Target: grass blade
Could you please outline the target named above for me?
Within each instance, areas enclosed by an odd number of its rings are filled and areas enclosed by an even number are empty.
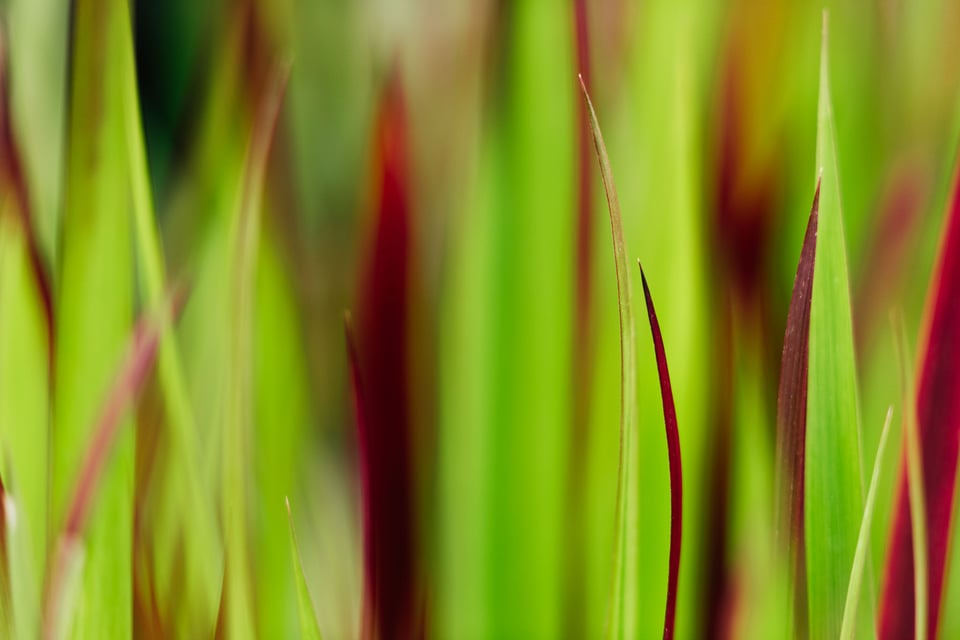
[[[581,86],[588,109],[593,137],[608,205],[617,278],[620,328],[621,380],[620,437],[616,511],[613,590],[611,598],[608,632],[613,637],[633,637],[635,633],[636,568],[631,541],[635,539],[634,531],[637,525],[628,518],[628,502],[633,494],[631,481],[636,475],[631,470],[631,441],[635,428],[636,384],[636,349],[630,280],[620,207],[607,151],[595,112],[581,75]]]
[[[126,0],[79,0],[73,5],[71,90],[66,183],[57,300],[51,472],[52,527],[63,527],[84,453],[91,438],[99,400],[103,397],[122,357],[134,316],[129,175],[126,163],[123,117],[123,39],[130,11]],[[98,500],[87,527],[80,591],[84,597],[71,620],[72,632],[80,636],[128,637],[132,632],[132,567],[135,430],[121,428],[113,457],[98,490]]]
[[[125,423],[123,416],[143,387],[153,367],[161,334],[166,331],[180,305],[176,298],[171,298],[159,313],[141,320],[134,330],[126,356],[104,401],[77,477],[52,566],[44,610],[44,638],[60,638],[65,622],[71,617],[65,605],[73,570],[79,562],[77,555],[83,548],[82,540],[94,510],[94,502],[104,500],[100,490],[103,478],[110,468],[110,454],[115,450],[119,435]],[[88,592],[84,592],[84,598],[91,596]]]
[[[216,537],[216,518],[207,492],[200,479],[200,462],[194,445],[196,424],[188,396],[175,334],[164,332],[159,348],[158,369],[173,452],[170,457],[176,464],[161,470],[163,475],[153,481],[163,485],[161,501],[151,540],[155,553],[156,586],[165,612],[176,624],[188,625],[184,630],[213,629],[220,579],[215,560],[219,553]],[[141,117],[131,27],[129,23],[124,27],[123,58],[124,112],[127,158],[131,179],[135,245],[140,288],[148,308],[155,309],[162,305],[166,281],[164,261],[157,226]],[[182,583],[174,581],[173,573],[184,572]]]
[[[310,592],[304,575],[299,548],[296,537],[289,499],[285,499],[288,518],[291,552],[297,591],[301,636],[302,640],[320,640],[321,636],[314,611]]]
[[[806,627],[806,590],[804,540],[804,464],[808,392],[810,317],[815,263],[820,191],[821,184],[818,180],[794,282],[784,337],[777,401],[777,416],[775,518],[778,547],[788,553],[791,578],[794,622],[792,626],[801,633]]]
[[[849,640],[853,638],[860,593],[870,538],[878,481],[892,417],[893,410],[892,405],[888,410],[881,433],[863,513],[858,540],[848,587],[840,635],[840,640]]]
[[[670,639],[674,635],[677,589],[679,574],[682,531],[682,475],[680,441],[677,420],[666,357],[660,328],[647,282],[641,265],[641,276],[645,299],[656,356],[658,372],[660,383],[669,459],[671,503],[671,511],[669,571],[663,638]]]
[[[910,636],[923,625],[927,637],[937,638],[955,500],[958,454],[960,447],[960,384],[956,364],[960,359],[960,341],[957,337],[960,315],[956,302],[960,297],[960,173],[955,173],[936,269],[928,291],[924,334],[921,340],[922,357],[915,406],[920,455],[911,465],[911,447],[908,439],[906,472],[902,475],[887,560],[879,628],[881,639]],[[923,570],[917,563],[914,539],[926,528],[927,561],[926,592],[927,607],[926,616],[916,608],[923,599],[915,584]],[[920,504],[917,490],[922,490],[925,519],[913,509]]]
[[[915,392],[909,362],[911,362],[903,320],[901,316],[895,316],[894,324],[897,343],[897,353],[900,367],[903,402],[904,448],[906,460],[911,529],[911,537],[913,541],[914,581],[914,639],[923,640],[927,637],[927,621],[928,599],[927,593],[928,563],[926,521],[926,510],[923,483],[921,453],[917,425]]]
[[[419,573],[417,546],[417,497],[415,493],[415,450],[410,373],[409,335],[413,270],[411,264],[413,225],[408,192],[407,115],[399,77],[395,76],[388,81],[379,118],[377,136],[379,201],[374,223],[372,243],[361,284],[355,366],[363,382],[364,420],[360,454],[366,477],[364,537],[366,546],[364,598],[368,599],[362,634],[366,637],[408,637],[416,635]]]
[[[857,383],[847,262],[828,69],[828,41],[827,16],[824,12],[818,113],[817,166],[821,179],[815,261],[810,315],[809,358],[808,384],[804,495],[806,559],[808,594],[809,630],[811,637],[836,637],[840,631],[846,593],[860,527],[858,514],[862,513],[859,416]],[[866,628],[873,623],[866,606],[861,606],[856,635],[872,635]]]
[[[7,530],[6,541],[11,551],[9,569],[14,624],[9,633],[18,637],[36,637],[43,576],[46,572],[49,471],[49,414],[53,332],[52,299],[48,272],[42,262],[33,226],[33,218],[10,114],[10,97],[7,87],[4,42],[0,38],[0,453],[0,470],[7,483],[8,498],[19,507],[19,522]]]
[[[289,65],[281,64],[272,68],[266,87],[255,112],[244,175],[231,228],[232,251],[231,258],[233,268],[229,302],[231,311],[225,403],[222,426],[222,523],[225,539],[225,565],[221,620],[228,638],[246,638],[255,636],[253,590],[249,561],[247,493],[251,455],[248,448],[252,418],[252,383],[253,299],[260,232],[260,213],[269,154],[289,73]]]

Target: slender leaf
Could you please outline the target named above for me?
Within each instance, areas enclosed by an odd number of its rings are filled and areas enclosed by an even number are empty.
[[[133,262],[129,205],[130,195],[123,116],[123,47],[130,9],[126,0],[79,0],[73,5],[71,86],[66,188],[57,307],[51,474],[52,526],[62,528],[84,452],[90,440],[98,406],[121,359],[133,317]],[[112,463],[106,470],[87,529],[81,581],[83,597],[68,625],[77,636],[128,637],[132,632],[132,569],[134,456],[135,431],[121,428]]]
[[[910,636],[923,624],[927,637],[936,638],[940,620],[951,529],[951,520],[956,509],[955,503],[958,451],[960,447],[960,380],[956,364],[960,359],[960,339],[956,336],[960,325],[960,310],[956,303],[960,296],[960,173],[955,173],[936,268],[927,293],[926,320],[919,350],[923,354],[920,366],[915,408],[921,456],[911,464],[908,445],[906,469],[902,475],[887,560],[879,628],[881,638],[888,639]],[[913,541],[924,527],[926,531],[927,566],[926,589],[927,610],[925,623],[923,612],[917,610],[917,603],[924,600],[914,581],[922,578],[922,568],[918,566]],[[919,501],[915,492],[922,486],[925,523],[918,521],[919,514],[913,508]],[[922,474],[909,470],[921,466]]]
[[[804,462],[807,410],[807,397],[809,362],[809,326],[815,262],[820,189],[819,178],[817,185],[798,264],[785,330],[777,402],[776,483],[776,511],[775,518],[779,548],[788,552],[793,598],[793,627],[801,636],[806,626],[806,588],[804,542]]]
[[[416,634],[418,602],[417,505],[414,480],[415,447],[411,413],[413,406],[410,372],[409,324],[413,271],[410,260],[413,236],[413,219],[409,201],[406,109],[398,76],[390,79],[386,88],[377,129],[378,172],[376,178],[379,191],[372,241],[361,282],[356,351],[358,371],[363,381],[364,424],[357,423],[364,480],[365,598],[364,637],[408,637]]]
[[[881,463],[882,463],[890,426],[892,419],[893,407],[891,406],[888,410],[882,430],[874,463],[871,480],[867,495],[850,578],[848,586],[840,635],[841,640],[849,640],[853,638],[861,588],[868,550]]]
[[[674,636],[677,589],[679,574],[682,531],[682,473],[680,443],[677,421],[666,356],[659,324],[645,275],[640,265],[644,294],[656,356],[658,372],[660,383],[667,442],[670,474],[671,512],[669,573],[664,628],[664,638],[668,639]]]
[[[158,522],[150,539],[156,551],[157,585],[165,612],[177,624],[185,624],[184,634],[199,629],[213,630],[221,571],[216,560],[220,552],[216,538],[216,519],[209,495],[200,478],[200,463],[194,443],[196,424],[188,395],[175,333],[166,331],[160,345],[158,369],[172,444],[172,458],[175,462],[153,481],[163,484]],[[128,23],[123,30],[124,117],[127,157],[131,181],[135,241],[139,283],[149,309],[162,305],[166,281],[164,261],[158,232],[141,119],[131,27]],[[173,576],[178,571],[185,573],[182,583],[174,583]]]
[[[42,583],[46,570],[49,470],[49,403],[53,332],[52,299],[49,274],[41,258],[33,221],[33,215],[11,116],[4,45],[0,39],[0,453],[0,472],[7,481],[6,496],[12,505],[19,505],[19,522],[7,528],[5,541],[12,552],[8,575],[13,609],[9,634],[35,638],[37,634]]]
[[[286,504],[288,519],[291,554],[296,584],[301,636],[302,640],[320,640],[321,636],[314,611],[310,592],[304,575],[301,558],[294,527],[292,514],[290,508],[289,499],[286,499]]]
[[[72,495],[56,548],[44,610],[44,638],[59,638],[65,630],[64,626],[71,617],[67,602],[74,569],[79,563],[77,556],[84,548],[82,540],[95,513],[95,504],[103,500],[102,484],[111,467],[117,463],[116,455],[111,459],[126,421],[122,420],[129,406],[139,394],[152,370],[161,336],[172,323],[173,316],[180,305],[176,297],[171,297],[159,312],[140,320],[135,328],[125,357],[105,398],[92,431],[92,436],[75,480]],[[91,594],[84,592],[84,607]]]
[[[635,418],[636,394],[636,353],[630,280],[620,207],[606,148],[594,109],[581,75],[581,86],[588,109],[595,147],[608,204],[618,286],[618,299],[620,319],[621,355],[620,451],[618,464],[617,511],[615,530],[616,542],[614,553],[614,575],[608,632],[613,637],[631,637],[635,635],[636,564],[632,556],[637,523],[631,520],[628,513],[628,504],[631,500],[635,471],[631,470],[631,444],[636,427]]]
[[[858,397],[847,263],[829,79],[827,16],[825,12],[821,57],[817,146],[817,169],[821,182],[810,320],[808,380],[815,380],[817,384],[808,384],[805,465],[804,509],[809,621],[810,637],[836,637],[840,631],[846,593],[858,536],[862,505]],[[872,622],[868,606],[861,606],[856,635],[870,635]]]
[[[252,416],[253,334],[254,292],[260,229],[260,215],[268,157],[289,73],[289,64],[274,66],[254,116],[245,170],[230,231],[232,275],[229,302],[231,313],[228,354],[221,441],[222,464],[221,469],[222,523],[225,539],[225,568],[222,600],[225,618],[221,620],[228,638],[245,638],[255,636],[253,590],[249,559],[247,495],[251,457],[249,445]]]

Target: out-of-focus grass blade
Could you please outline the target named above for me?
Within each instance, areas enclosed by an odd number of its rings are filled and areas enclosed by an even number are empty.
[[[608,632],[612,637],[631,637],[635,636],[637,583],[636,566],[633,550],[637,524],[631,516],[629,506],[633,501],[635,472],[631,469],[633,457],[630,453],[635,429],[636,393],[636,351],[630,280],[620,207],[606,148],[593,106],[581,76],[581,86],[588,109],[594,141],[608,204],[618,286],[618,299],[620,319],[621,363],[620,449],[618,469],[617,508],[615,536],[613,590],[611,596]]]
[[[282,252],[284,247],[277,238],[278,234],[267,218],[265,222],[258,257],[255,312],[254,355],[256,366],[254,374],[256,404],[254,440],[256,445],[254,461],[258,500],[257,535],[254,544],[256,591],[259,612],[257,622],[260,637],[284,637],[296,633],[296,596],[292,572],[286,551],[288,532],[282,516],[284,496],[294,494],[303,464],[308,460],[303,442],[308,441],[311,422],[309,413],[310,391],[299,310]]]
[[[913,547],[914,575],[914,639],[923,640],[927,637],[927,621],[928,601],[927,588],[928,565],[925,494],[923,486],[922,465],[916,413],[916,403],[913,380],[910,364],[911,358],[902,316],[894,315],[894,327],[900,371],[903,402],[903,428],[911,527],[911,538],[914,542]]]
[[[365,602],[364,637],[415,637],[420,611],[417,497],[414,480],[416,448],[411,414],[413,404],[410,374],[409,318],[415,272],[411,264],[415,226],[409,199],[407,134],[408,130],[406,108],[399,76],[388,79],[376,128],[377,166],[375,189],[379,190],[371,228],[372,239],[361,277],[357,323],[357,363],[362,380],[366,434],[359,434],[361,464],[367,477],[364,482]]]
[[[810,316],[809,356],[804,501],[809,624],[810,637],[836,637],[840,631],[846,592],[857,542],[862,506],[858,397],[847,263],[829,79],[827,16],[824,12],[818,113],[817,166],[821,181],[815,263]],[[872,635],[872,618],[869,614],[869,599],[864,599],[858,616],[857,635]]]
[[[5,497],[10,505],[19,504],[19,521],[8,522],[5,540],[10,551],[9,578],[12,602],[11,636],[36,637],[39,620],[40,590],[46,570],[49,471],[48,454],[50,371],[53,328],[51,292],[48,273],[42,262],[33,223],[27,187],[11,120],[4,43],[0,33],[0,472],[7,482]]]
[[[321,636],[314,611],[310,592],[304,574],[298,545],[295,532],[292,514],[290,508],[289,499],[286,499],[286,505],[288,518],[291,556],[295,576],[299,614],[301,638],[305,640],[320,640]]]
[[[232,249],[230,256],[232,267],[229,298],[230,316],[224,407],[221,438],[222,464],[221,470],[222,528],[225,538],[225,562],[222,624],[228,638],[242,638],[255,636],[253,590],[248,555],[248,486],[251,457],[249,446],[252,417],[253,333],[254,292],[260,228],[260,211],[268,157],[289,72],[289,65],[285,63],[274,68],[256,110],[247,158],[246,171],[238,197],[230,234]]]
[[[656,355],[658,374],[660,383],[669,459],[671,503],[670,546],[669,569],[664,628],[664,640],[674,637],[677,589],[679,574],[682,531],[682,473],[680,443],[677,421],[666,356],[659,324],[646,278],[641,265],[640,269],[645,300]]]
[[[874,463],[871,481],[867,495],[850,578],[848,585],[840,636],[840,640],[849,640],[853,638],[861,588],[867,556],[878,482],[889,430],[892,419],[893,407],[891,406],[888,410],[882,430]]]
[[[58,223],[60,218],[63,191],[64,153],[66,137],[65,117],[68,112],[67,91],[68,87],[69,19],[72,3],[61,0],[8,0],[2,3],[5,32],[9,37],[8,56],[9,60],[10,120],[18,132],[21,144],[23,175],[35,232],[35,244],[47,263],[55,268],[58,249]]]
[[[52,457],[52,525],[61,528],[84,452],[90,440],[98,406],[122,356],[133,315],[133,263],[129,206],[130,195],[123,118],[123,47],[130,7],[125,0],[78,0],[73,7],[72,66],[65,209],[63,219],[57,314],[56,370],[53,406]],[[121,429],[111,466],[106,469],[85,537],[85,558],[82,571],[82,600],[72,617],[72,632],[81,637],[128,637],[132,632],[132,588],[131,567],[133,528],[134,430]]]
[[[815,261],[820,189],[821,185],[818,181],[798,265],[791,298],[784,338],[777,401],[777,411],[775,521],[780,550],[787,552],[789,557],[790,580],[793,596],[792,614],[794,618],[793,628],[801,630],[806,628],[806,592],[804,542],[804,461],[807,409],[809,357],[809,333],[811,302]]]
[[[200,479],[200,462],[194,445],[196,424],[185,385],[175,332],[165,332],[160,345],[158,368],[170,433],[173,465],[162,469],[154,482],[160,485],[158,522],[150,539],[155,551],[156,587],[159,593],[159,604],[174,628],[182,628],[183,633],[196,633],[198,629],[212,630],[216,615],[216,606],[221,577],[215,515],[206,490]],[[157,226],[141,120],[131,28],[128,22],[123,29],[124,118],[127,158],[131,179],[136,254],[140,287],[148,308],[155,309],[162,305],[166,279],[164,262]],[[182,574],[182,583],[173,583],[173,573]]]
[[[928,291],[924,334],[921,343],[922,358],[915,406],[921,456],[915,466],[921,467],[920,482],[912,483],[908,448],[906,473],[901,478],[888,555],[880,619],[880,637],[886,639],[910,636],[923,623],[928,638],[937,638],[953,514],[956,510],[955,500],[958,454],[960,447],[960,378],[957,367],[960,357],[960,312],[956,302],[960,297],[960,173],[955,173],[936,269]],[[920,578],[913,552],[916,516],[911,508],[916,499],[912,484],[923,486],[927,551],[927,620],[918,619],[915,578]]]
[[[441,534],[435,612],[439,637],[558,636],[563,630],[564,518],[567,498],[565,475],[571,404],[571,315],[574,271],[573,250],[576,77],[572,68],[572,45],[569,4],[538,0],[526,3],[505,3],[496,14],[497,60],[491,78],[479,144],[476,180],[471,180],[468,210],[452,219],[449,277],[443,279],[439,381],[442,389],[439,435]],[[607,546],[613,528],[599,536],[604,574],[610,569]],[[604,506],[612,505],[614,474],[608,471],[610,499],[604,494]],[[593,595],[587,610],[602,608],[603,596]],[[594,582],[605,593],[608,574]],[[613,506],[603,517],[612,520]],[[602,622],[589,628],[598,633]]]
[[[168,330],[179,302],[175,297],[169,299],[158,312],[141,320],[135,328],[125,357],[103,402],[82,462],[73,484],[72,495],[61,532],[56,545],[44,607],[44,638],[60,638],[72,613],[66,606],[73,569],[78,563],[77,555],[84,550],[83,538],[90,520],[95,514],[95,504],[103,500],[102,481],[110,466],[118,461],[110,459],[125,423],[123,419],[128,407],[138,395],[153,367],[161,334]],[[82,608],[93,594],[84,591]]]

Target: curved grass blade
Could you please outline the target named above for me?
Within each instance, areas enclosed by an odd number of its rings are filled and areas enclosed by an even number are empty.
[[[285,499],[288,518],[292,560],[297,589],[299,615],[301,635],[302,640],[320,640],[321,636],[314,611],[310,592],[303,571],[302,562],[295,532],[289,499]]]
[[[881,433],[875,458],[871,480],[867,495],[850,578],[848,585],[846,600],[840,634],[840,640],[851,640],[854,636],[854,629],[864,571],[868,549],[878,482],[890,426],[892,420],[893,406],[888,409]]]
[[[778,548],[789,555],[790,587],[793,591],[793,627],[801,636],[806,626],[806,581],[804,543],[804,464],[808,390],[810,318],[816,251],[817,231],[821,182],[818,180],[802,247],[792,292],[784,338],[777,401],[777,413],[775,518]]]
[[[255,633],[252,577],[249,564],[247,491],[250,463],[248,447],[252,419],[251,392],[253,359],[252,354],[255,274],[260,233],[260,214],[268,159],[289,74],[289,63],[281,63],[274,66],[255,112],[245,169],[231,230],[233,268],[229,302],[231,313],[224,414],[222,424],[222,524],[225,540],[225,564],[221,619],[228,638],[253,637]]]
[[[849,283],[828,68],[828,32],[826,11],[824,15],[818,112],[817,167],[821,177],[815,264],[811,299],[807,411],[804,462],[804,510],[809,632],[811,637],[836,637],[840,631],[847,588],[860,528],[859,515],[863,512],[858,396]],[[856,634],[866,636],[872,635],[871,599],[861,599]]]
[[[182,306],[180,297],[175,295],[169,298],[160,312],[142,319],[135,328],[125,357],[106,396],[92,432],[93,436],[87,447],[85,456],[74,484],[73,494],[55,552],[44,608],[43,636],[48,639],[61,637],[71,613],[65,605],[70,591],[71,577],[80,561],[77,556],[83,549],[83,538],[96,501],[103,499],[99,490],[103,476],[110,466],[109,459],[125,422],[123,418],[129,406],[139,394],[153,368],[161,335],[168,330],[173,318]]]
[[[580,83],[588,109],[595,147],[608,204],[617,278],[620,328],[621,382],[620,433],[615,530],[614,570],[608,627],[610,637],[631,637],[635,636],[637,579],[632,542],[635,538],[636,523],[628,518],[629,503],[634,495],[631,480],[636,474],[632,470],[631,441],[635,430],[636,390],[636,348],[630,280],[620,207],[606,148],[593,106],[581,75]]]
[[[680,565],[682,529],[682,472],[680,444],[676,413],[663,341],[652,299],[642,266],[640,266],[641,276],[650,327],[655,350],[662,400],[667,442],[670,477],[671,509],[670,543],[668,584],[663,637],[667,640],[673,638],[675,625],[676,599]]]
[[[960,297],[960,167],[955,170],[951,197],[942,235],[937,267],[929,288],[925,316],[925,333],[921,341],[923,356],[920,367],[915,409],[919,438],[921,477],[924,494],[928,573],[926,578],[927,604],[926,621],[916,607],[918,597],[915,581],[918,573],[914,556],[915,517],[911,509],[913,494],[911,488],[909,457],[906,471],[901,477],[885,576],[879,630],[881,639],[908,637],[922,622],[928,637],[935,639],[940,618],[952,519],[954,514],[958,455],[960,451],[960,376],[956,367],[960,359],[960,307],[956,302]]]

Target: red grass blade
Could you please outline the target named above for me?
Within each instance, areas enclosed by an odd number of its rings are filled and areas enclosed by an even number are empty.
[[[414,450],[410,396],[408,342],[410,295],[411,217],[408,200],[406,122],[401,85],[395,76],[388,85],[379,120],[379,207],[374,224],[373,239],[364,274],[357,317],[358,339],[353,358],[354,378],[363,382],[362,393],[355,391],[358,407],[358,431],[362,474],[366,474],[364,499],[365,572],[364,637],[408,638],[414,635],[417,625],[417,580],[416,525],[413,465]]]
[[[956,367],[960,359],[960,172],[954,176],[953,190],[942,237],[937,269],[928,292],[924,336],[919,350],[922,354],[915,407],[921,445],[922,476],[925,492],[928,563],[928,637],[935,638],[940,613],[954,499],[960,437],[960,370]],[[879,635],[881,639],[912,637],[914,629],[914,562],[907,478],[905,470],[901,475],[881,605]]]
[[[682,475],[679,433],[666,356],[660,328],[645,275],[640,265],[641,276],[645,300],[655,351],[660,384],[667,441],[671,496],[671,518],[668,587],[664,626],[664,640],[673,638],[680,561],[682,530]]]
[[[820,185],[818,181],[796,273],[788,314],[784,338],[777,403],[776,489],[776,521],[778,546],[789,553],[794,587],[795,625],[798,630],[805,629],[806,610],[805,597],[806,591],[804,545],[804,475],[810,318],[819,205]]]
[[[80,546],[79,542],[89,516],[98,485],[128,406],[139,394],[153,368],[161,335],[169,326],[182,307],[185,297],[175,290],[158,315],[141,318],[134,329],[128,350],[102,406],[86,456],[80,469],[57,549],[44,606],[44,638],[55,637],[62,612],[64,582]]]

